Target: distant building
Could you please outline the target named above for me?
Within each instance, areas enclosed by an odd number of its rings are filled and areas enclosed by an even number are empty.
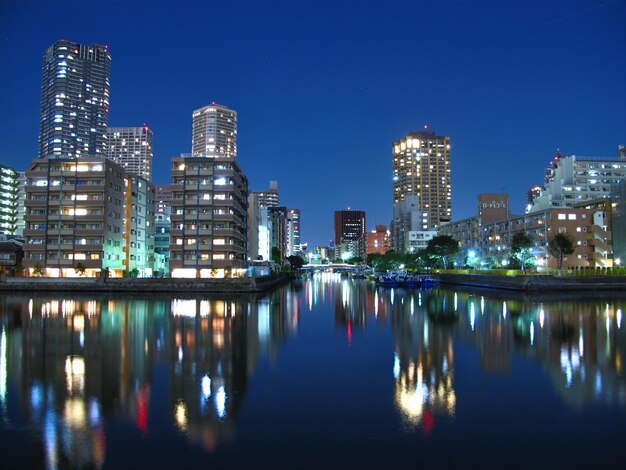
[[[300,240],[301,218],[301,214],[300,209],[295,209],[287,209],[286,232],[287,256],[295,255],[302,256],[302,246]]]
[[[257,196],[259,206],[264,207],[278,207],[280,204],[279,198],[278,181],[270,181],[268,189],[254,192]]]
[[[375,229],[366,234],[366,255],[371,254],[384,254],[390,250],[390,234],[386,225],[377,225]]]
[[[148,181],[152,181],[153,153],[153,131],[145,125],[141,127],[112,127],[107,130],[108,144],[108,148],[107,152],[108,158],[119,164],[126,172],[140,176]]]
[[[237,113],[225,106],[214,103],[198,109],[193,112],[192,135],[192,157],[227,158],[235,159],[237,156]]]
[[[170,231],[171,227],[170,208],[168,205],[164,211],[155,213],[155,227],[154,242],[155,248],[154,275],[160,277],[165,277],[169,276],[170,270]]]
[[[0,233],[10,235],[14,235],[18,233],[19,198],[19,173],[13,168],[0,164]]]
[[[365,237],[366,215],[364,211],[352,210],[342,210],[334,212],[334,224],[336,255],[337,258],[347,258],[358,257],[365,258]]]
[[[555,157],[546,170],[544,185],[540,193],[527,207],[526,213],[542,211],[552,208],[567,207],[601,198],[608,198],[611,194],[611,186],[626,180],[626,153],[621,145],[618,150],[618,158],[602,157],[579,157],[574,155],[564,158],[560,154]]]
[[[267,207],[270,229],[269,233],[270,239],[270,256],[272,260],[282,265],[288,255],[287,251],[287,240],[286,236],[287,218],[287,209],[284,207]],[[278,259],[274,259],[274,252],[278,252]]]
[[[401,253],[414,253],[426,247],[429,240],[435,237],[437,233],[435,230],[428,230],[429,225],[428,219],[430,213],[421,209],[418,196],[414,195],[407,195],[403,201],[394,203],[393,214],[393,218],[391,224],[391,249]]]
[[[420,204],[419,210],[428,214],[428,220],[429,226],[423,229],[435,229],[451,221],[452,194],[451,187],[450,138],[446,136],[438,136],[432,131],[426,129],[418,132],[412,132],[403,138],[394,142],[392,146],[393,200],[394,204],[404,201],[410,195],[417,196]]]
[[[95,276],[108,269],[112,277],[120,277],[125,273],[137,272],[140,276],[152,276],[154,215],[153,208],[154,189],[150,183],[139,177],[126,174],[120,166],[102,156],[76,159],[39,159],[32,162],[26,172],[27,183],[26,187],[24,265],[32,276],[37,268],[45,271],[45,275],[51,277],[71,277],[81,274],[75,269],[80,265],[84,267],[86,276]]]
[[[64,158],[74,158],[86,156],[107,156],[107,131],[109,110],[110,76],[111,57],[107,46],[95,45],[85,45],[65,40],[59,40],[47,49],[43,57],[39,141],[39,157]]]

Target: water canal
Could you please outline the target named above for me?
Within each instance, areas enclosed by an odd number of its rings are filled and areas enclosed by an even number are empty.
[[[353,467],[376,468],[393,466],[522,467],[534,466],[622,467],[626,451],[626,378],[624,372],[626,294],[528,296],[514,293],[441,287],[428,290],[381,289],[364,280],[348,280],[329,274],[318,274],[313,278],[286,285],[266,295],[233,298],[170,296],[137,297],[65,295],[16,295],[0,297],[0,447],[2,468],[67,468],[71,467],[136,468],[193,468],[203,466],[235,468]]]

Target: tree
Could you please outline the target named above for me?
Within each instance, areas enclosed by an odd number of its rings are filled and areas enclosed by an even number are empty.
[[[287,257],[287,260],[291,266],[292,270],[297,270],[301,268],[305,264],[305,260],[301,257],[296,255],[292,255]]]
[[[574,241],[568,234],[564,233],[558,233],[548,241],[548,253],[553,256],[558,260],[558,269],[562,268],[563,261],[565,257],[573,253],[575,249]]]
[[[86,271],[86,267],[81,263],[79,261],[74,267],[74,271],[81,277],[83,277],[84,276]]]
[[[433,238],[429,241],[426,249],[429,255],[437,259],[442,261],[444,269],[447,269],[447,263],[448,257],[455,255],[459,250],[459,242],[449,235],[441,235]]]
[[[33,274],[38,277],[41,277],[45,275],[45,269],[38,263],[34,266],[33,270]]]
[[[522,270],[525,270],[526,263],[533,257],[531,249],[533,245],[533,240],[532,236],[524,232],[519,232],[512,236],[511,247],[512,257],[518,261],[519,261]]]
[[[273,261],[279,265],[281,265],[281,253],[279,248],[275,246],[273,246],[271,252],[271,260]]]

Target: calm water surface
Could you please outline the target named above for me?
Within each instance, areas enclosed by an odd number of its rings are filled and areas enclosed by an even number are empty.
[[[203,466],[237,468],[351,467],[376,468],[393,466],[494,467],[564,466],[575,467],[623,467],[626,457],[626,380],[624,373],[626,295],[529,296],[497,291],[474,291],[445,287],[428,290],[377,289],[373,284],[322,274],[265,295],[235,298],[168,296],[137,297],[58,295],[0,296],[0,467],[193,468]]]

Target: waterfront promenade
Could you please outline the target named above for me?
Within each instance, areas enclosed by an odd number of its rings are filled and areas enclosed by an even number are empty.
[[[265,292],[292,278],[291,274],[277,274],[268,276],[262,276],[253,278],[203,279],[161,278],[64,278],[8,277],[0,280],[0,292],[66,292],[110,292],[133,293],[187,293],[198,294],[211,293],[232,294]]]

